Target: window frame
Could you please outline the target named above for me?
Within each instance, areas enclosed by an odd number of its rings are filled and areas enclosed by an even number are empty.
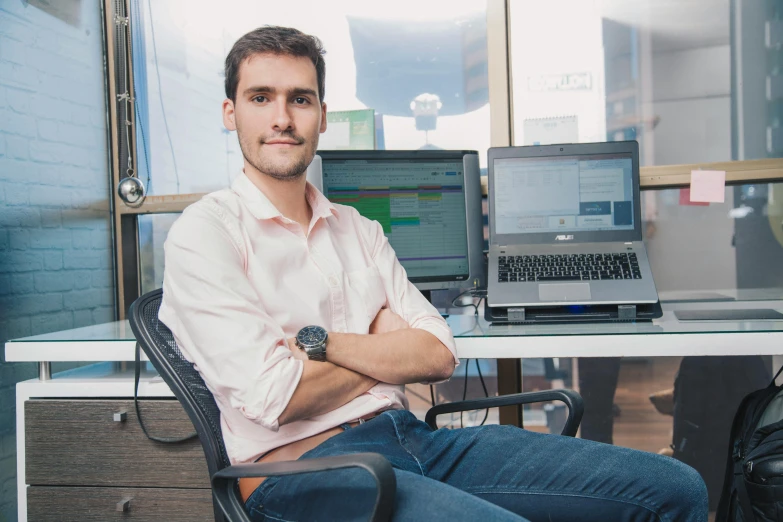
[[[112,213],[114,232],[116,275],[117,320],[125,319],[129,306],[140,294],[138,216],[145,214],[179,213],[202,197],[204,193],[179,194],[147,196],[139,207],[129,207],[119,197],[116,189],[121,179],[127,175],[127,169],[121,168],[121,160],[125,159],[122,152],[130,144],[130,165],[137,165],[136,132],[134,105],[132,38],[129,0],[104,0],[106,69],[109,106],[108,111],[111,140]],[[509,34],[510,0],[487,0],[487,32],[490,117],[490,142],[493,147],[509,146],[514,143],[512,83]],[[726,185],[738,185],[752,183],[767,183],[783,181],[783,158],[652,166],[640,167],[640,190],[690,187],[691,170],[726,170]],[[124,77],[128,79],[129,103],[125,102],[119,89]],[[482,176],[482,194],[487,195],[487,177]]]

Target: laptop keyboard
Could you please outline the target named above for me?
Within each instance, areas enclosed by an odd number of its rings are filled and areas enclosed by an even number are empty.
[[[623,253],[619,254],[586,254],[552,255],[498,256],[498,282],[539,282],[593,280],[642,279],[637,257],[635,253]]]

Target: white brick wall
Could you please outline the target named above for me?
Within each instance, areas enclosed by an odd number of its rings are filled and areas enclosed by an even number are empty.
[[[74,3],[82,10],[79,26],[70,25],[20,0],[0,0],[0,345],[9,339],[114,320],[113,286],[103,74],[103,58],[99,4],[93,0]],[[14,383],[36,375],[34,364],[7,364],[0,356],[0,522],[16,520],[16,484]]]

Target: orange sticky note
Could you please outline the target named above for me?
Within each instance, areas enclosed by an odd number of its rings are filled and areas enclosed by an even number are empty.
[[[725,200],[725,185],[726,171],[693,170],[691,173],[690,198],[690,202],[710,202],[723,203]]]

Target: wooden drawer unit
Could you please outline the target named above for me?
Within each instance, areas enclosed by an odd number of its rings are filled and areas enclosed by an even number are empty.
[[[25,401],[25,437],[26,483],[35,486],[109,486],[163,488],[210,488],[207,466],[198,438],[175,444],[158,443],[147,439],[138,423],[132,400],[77,400],[41,399]],[[143,400],[140,405],[141,414],[149,433],[154,436],[179,437],[195,431],[193,426],[177,400]],[[202,495],[210,496],[209,490]]]
[[[139,522],[197,522],[214,520],[211,495],[211,491],[203,489],[149,488],[105,488],[32,486],[28,490],[28,520],[38,522],[76,522],[125,520]]]

